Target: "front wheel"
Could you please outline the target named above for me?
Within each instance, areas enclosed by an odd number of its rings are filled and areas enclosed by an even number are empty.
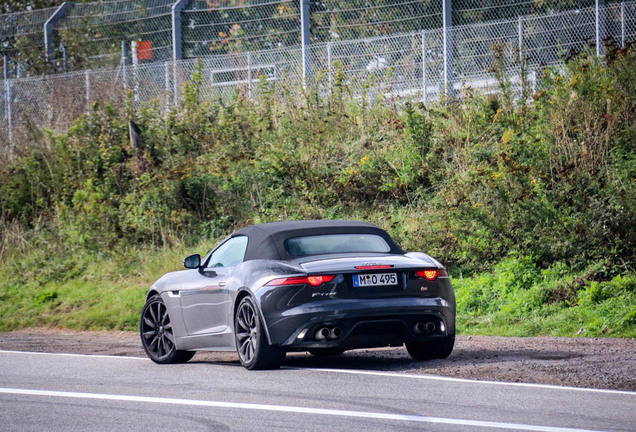
[[[285,351],[277,347],[269,345],[262,322],[259,317],[256,305],[251,297],[245,297],[239,304],[235,317],[235,334],[237,350],[241,364],[248,370],[269,369],[274,369],[280,367],[285,357]]]
[[[405,344],[408,352],[413,359],[419,361],[435,359],[443,359],[448,357],[451,353],[453,349],[455,340],[455,335],[453,334],[437,340],[426,342],[413,342]]]
[[[192,358],[195,353],[194,351],[187,351],[177,350],[175,344],[171,321],[167,311],[167,308],[159,295],[152,295],[147,301],[142,311],[140,327],[140,334],[143,347],[148,357],[156,363],[160,364],[181,363],[186,362]]]

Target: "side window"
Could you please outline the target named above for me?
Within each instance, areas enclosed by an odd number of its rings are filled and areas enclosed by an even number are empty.
[[[235,266],[243,262],[246,250],[248,239],[246,236],[238,236],[228,240],[217,248],[212,254],[207,264],[207,268],[214,267],[226,267]]]

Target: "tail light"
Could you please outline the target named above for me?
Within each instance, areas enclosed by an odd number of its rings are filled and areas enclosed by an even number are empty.
[[[331,282],[335,277],[335,275],[317,275],[313,276],[305,276],[291,277],[275,279],[271,281],[266,284],[268,286],[299,285],[308,284],[315,287],[319,286],[325,283]]]
[[[441,277],[448,276],[446,271],[443,269],[424,269],[426,270],[421,270],[415,271],[416,276],[426,278],[426,279],[431,281],[436,279],[437,277]]]

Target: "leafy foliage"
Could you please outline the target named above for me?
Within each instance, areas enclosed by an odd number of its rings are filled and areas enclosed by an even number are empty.
[[[337,70],[331,88],[323,79],[307,89],[276,89],[263,80],[253,101],[237,95],[231,103],[203,100],[198,90],[199,74],[184,88],[184,102],[165,117],[154,103],[137,110],[131,97],[122,109],[96,104],[64,135],[42,134],[31,153],[0,167],[0,297],[28,308],[31,301],[54,314],[88,307],[86,294],[69,307],[67,296],[75,296],[94,259],[116,261],[131,252],[211,242],[240,225],[286,219],[317,218],[352,218],[372,221],[387,229],[408,250],[425,250],[449,266],[457,284],[461,323],[488,332],[483,319],[495,317],[501,325],[536,333],[552,332],[527,316],[575,316],[586,323],[603,310],[608,323],[591,326],[588,334],[629,335],[635,329],[633,282],[636,246],[636,127],[636,52],[608,47],[605,63],[586,51],[558,67],[546,70],[535,90],[524,79],[519,100],[501,68],[512,60],[502,57],[494,69],[502,89],[495,95],[481,95],[466,89],[462,100],[446,100],[428,107],[416,101],[352,96]],[[130,325],[127,317],[90,324],[85,318],[73,324],[81,327]],[[141,129],[141,141],[129,140],[131,121]],[[561,334],[574,334],[582,325],[561,325]],[[36,324],[36,318],[5,325],[9,327]]]

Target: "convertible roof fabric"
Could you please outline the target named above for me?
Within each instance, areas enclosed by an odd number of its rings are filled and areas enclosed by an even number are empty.
[[[404,254],[404,252],[385,231],[373,224],[365,222],[342,220],[306,220],[302,221],[294,221],[278,222],[248,226],[240,229],[233,233],[231,237],[246,235],[249,239],[244,261],[259,259],[288,261],[297,258],[288,254],[284,246],[284,241],[288,239],[303,236],[334,234],[361,233],[375,234],[381,236],[390,247],[390,254]]]

